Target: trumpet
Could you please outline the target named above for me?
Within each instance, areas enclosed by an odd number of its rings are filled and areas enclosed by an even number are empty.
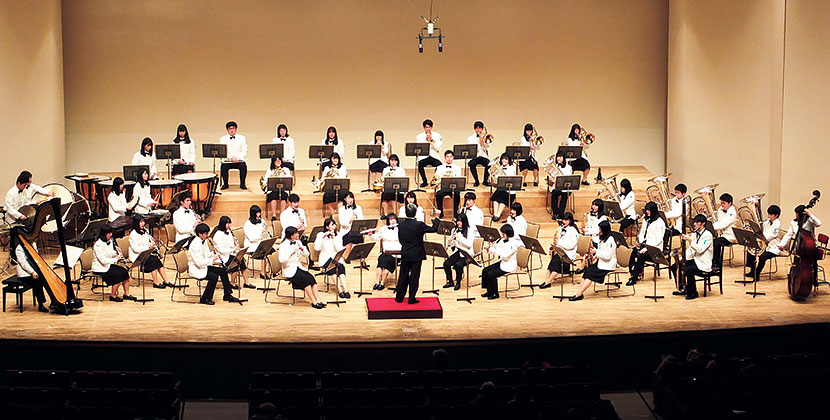
[[[432,132],[431,131],[427,133],[426,134],[426,141],[431,144],[433,144],[435,140],[434,140],[432,136]]]

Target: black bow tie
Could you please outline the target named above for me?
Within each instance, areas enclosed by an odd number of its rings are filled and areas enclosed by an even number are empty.
[[[446,165],[447,168],[451,168],[453,166],[449,164]]]
[[[396,226],[389,226],[388,229],[390,230],[394,230]]]
[[[184,213],[189,213],[190,211],[191,210],[188,209],[184,210]]]
[[[345,205],[344,208],[347,209],[354,209],[357,207],[354,205]]]
[[[232,140],[235,139],[235,136],[230,136],[231,141]]]
[[[508,239],[504,239],[502,240],[504,244],[505,243],[506,243],[510,240]]]
[[[299,210],[295,209],[293,209],[292,212],[296,214],[299,214]]]
[[[508,218],[512,221],[516,221],[518,219],[515,217],[511,216]]]
[[[23,190],[19,190],[18,192],[19,194],[24,192],[25,190],[24,188]]]
[[[291,241],[290,243],[291,245],[295,245],[296,241]]]

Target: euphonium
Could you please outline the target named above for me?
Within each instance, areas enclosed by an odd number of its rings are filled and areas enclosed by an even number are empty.
[[[505,175],[505,173],[501,165],[497,164],[491,164],[491,165],[488,170],[490,178],[494,180],[499,176]]]
[[[312,178],[311,183],[313,187],[316,191],[322,191],[325,184],[325,179],[331,179],[339,177],[339,171],[337,167],[331,166],[329,172],[319,179],[314,176]]]
[[[659,210],[665,212],[670,210],[669,205],[669,200],[671,196],[668,185],[668,180],[671,173],[662,175],[651,178],[649,181],[653,185],[649,185],[646,190],[646,195],[649,201],[652,201],[658,204]]]
[[[485,154],[489,156],[489,148],[494,140],[494,136],[488,133],[486,126],[483,129],[483,134],[479,136],[479,145],[485,152]]]
[[[696,190],[695,192],[699,196],[694,197],[691,202],[692,214],[705,214],[709,220],[713,222],[717,221],[717,211],[718,205],[715,199],[715,188],[720,184],[711,184]]]
[[[544,142],[544,138],[545,137],[539,136],[534,126],[534,128],[531,134],[529,141],[536,146],[541,146]]]
[[[392,176],[392,172],[387,172],[387,173],[383,175],[380,177],[376,178],[371,187],[374,192],[381,192],[383,189],[385,181],[385,179],[391,176]]]

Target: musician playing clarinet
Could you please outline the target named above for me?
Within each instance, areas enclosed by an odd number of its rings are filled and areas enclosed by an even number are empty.
[[[223,300],[232,303],[238,303],[239,301],[232,293],[232,287],[229,281],[228,274],[222,263],[221,257],[216,253],[211,251],[208,244],[208,240],[210,229],[208,225],[204,223],[200,223],[195,229],[196,236],[192,239],[188,249],[188,272],[193,278],[207,281],[204,291],[198,303],[208,305],[215,305],[213,299],[216,283],[221,279],[224,293]]]
[[[93,253],[92,270],[93,274],[100,276],[103,281],[107,286],[111,286],[111,292],[109,300],[113,302],[121,302],[124,300],[131,300],[136,301],[135,297],[129,294],[130,284],[129,274],[126,268],[118,263],[125,260],[118,246],[112,238],[113,234],[112,230],[108,225],[104,225],[100,230],[98,238],[93,247]],[[119,285],[123,288],[123,293],[122,297],[118,297],[117,292]]]
[[[156,253],[149,255],[141,266],[142,273],[150,273],[153,281],[153,288],[163,289],[167,287],[173,287],[173,284],[168,281],[163,265],[158,256],[158,249],[152,236],[146,226],[146,221],[142,215],[138,214],[133,216],[133,229],[129,236],[129,261],[135,261],[141,253],[151,249],[155,249]]]

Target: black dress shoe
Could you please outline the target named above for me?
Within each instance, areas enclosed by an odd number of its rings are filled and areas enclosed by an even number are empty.
[[[747,273],[746,272],[745,277],[755,277],[755,273],[752,271],[751,271]]]
[[[537,288],[542,289],[546,289],[551,287],[552,285],[549,283],[543,283],[537,286],[539,287]]]
[[[527,182],[523,182],[523,187],[527,187]]]
[[[248,283],[246,283],[242,285],[244,286],[242,287],[250,289],[256,289],[256,286],[252,284]]]
[[[484,181],[483,184],[484,186],[489,187],[491,186],[491,183],[488,181]]]
[[[234,296],[230,295],[228,295],[223,297],[223,300],[227,302],[234,303],[238,303],[239,301],[239,299]]]
[[[378,289],[378,284],[373,284],[372,289],[374,290],[378,290],[377,287]]]
[[[394,298],[396,299],[394,300],[398,303],[403,303],[403,299]]]
[[[153,284],[153,286],[151,287],[158,289],[165,289],[167,287],[166,284],[162,283],[160,284]]]
[[[122,298],[124,300],[136,301],[137,299],[137,298],[131,295],[123,295]]]
[[[386,220],[387,216],[385,215],[381,215],[380,218],[380,220]]]
[[[692,294],[687,294],[685,298],[687,300],[692,300],[697,298],[700,296],[696,293]]]
[[[445,288],[450,288],[454,287],[454,283],[451,281],[449,282],[447,282],[443,287],[443,288],[447,289]]]
[[[382,284],[377,284],[377,289],[375,290],[381,291],[385,289],[385,286]]]
[[[316,303],[311,305],[311,306],[316,309],[323,309],[324,307],[324,305],[320,302]]]
[[[223,185],[221,188],[221,190],[226,190],[230,187],[227,185]]]
[[[538,181],[536,181],[532,184],[535,186],[538,186],[539,185]]]
[[[461,282],[459,281],[455,283],[454,290],[460,290],[461,286]]]
[[[409,299],[407,303],[410,304],[416,304],[420,302],[418,299]]]
[[[580,268],[580,269],[575,270],[575,274],[580,274],[584,273],[585,269],[584,268]]]
[[[481,297],[485,298],[489,296],[491,294],[488,292],[486,292],[482,294]]]
[[[276,216],[272,216],[271,219],[272,222],[277,220]]]
[[[239,288],[239,286],[237,285],[231,285],[231,289],[236,290],[240,289]]]
[[[352,297],[351,296],[349,292],[344,292],[344,298],[348,299]]]
[[[499,220],[499,217],[497,216],[492,216],[491,220],[494,221],[494,222]]]
[[[672,292],[672,295],[677,296],[681,296],[686,295],[686,291],[684,290],[677,290]]]
[[[578,296],[573,296],[568,298],[569,301],[578,301],[584,299],[584,295],[580,295]]]
[[[245,185],[241,185],[240,188],[243,190],[247,190],[247,187]]]
[[[425,182],[424,182],[420,184],[420,188],[424,188],[428,186],[429,185]]]
[[[498,299],[501,296],[497,293],[495,293],[488,296],[487,299],[490,300]]]
[[[109,301],[114,302],[123,302],[123,299],[119,297],[115,296],[110,296],[109,299]]]
[[[163,284],[167,287],[175,287],[174,283],[170,282],[167,282]]]
[[[590,183],[587,181],[582,181],[582,183],[581,184],[585,186],[590,186]]]
[[[626,283],[625,285],[628,286],[632,286],[636,284],[637,283],[637,279],[634,278],[630,278]]]
[[[42,305],[38,305],[38,311],[40,312],[47,313],[51,312],[45,306],[41,304]]]
[[[201,304],[208,305],[215,305],[215,302],[211,300],[205,299],[200,299],[199,303]]]
[[[481,184],[477,181],[474,181],[473,187],[477,187]]]
[[[341,292],[338,294],[339,298],[345,298],[346,296],[345,297],[345,292]]]

